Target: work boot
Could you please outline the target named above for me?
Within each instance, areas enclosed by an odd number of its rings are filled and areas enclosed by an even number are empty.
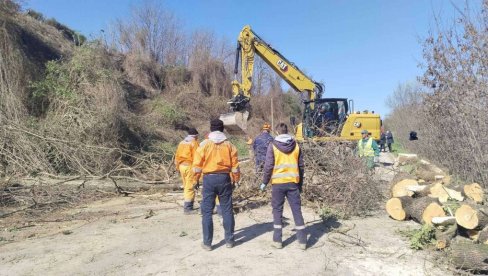
[[[184,204],[184,213],[187,214],[193,214],[193,202],[189,201],[185,201]]]
[[[234,242],[227,242],[226,245],[227,248],[233,248],[235,244]]]
[[[198,210],[186,210],[185,208],[184,213],[185,215],[189,215],[198,214]]]
[[[299,248],[302,250],[306,250],[307,248],[307,244],[305,243],[299,243]]]
[[[283,247],[282,242],[277,242],[273,241],[272,246],[273,247],[277,249],[282,249]]]
[[[211,251],[212,249],[211,245],[206,245],[202,243],[202,248],[207,251]]]

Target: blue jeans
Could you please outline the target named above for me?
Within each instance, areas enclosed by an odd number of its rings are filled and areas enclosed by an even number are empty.
[[[298,188],[298,184],[292,183],[287,183],[283,184],[272,184],[272,208],[274,229],[273,240],[275,242],[282,242],[282,227],[283,229],[282,221],[283,209],[285,200],[285,196],[287,198],[294,218],[297,239],[299,243],[303,244],[307,243],[304,220],[301,210],[301,203],[300,192]]]
[[[234,229],[235,225],[234,218],[232,200],[232,186],[229,174],[207,174],[203,177],[202,200],[201,206],[202,216],[203,242],[206,245],[211,246],[213,238],[213,220],[212,215],[215,204],[216,197],[219,197],[223,220],[223,225],[225,233],[225,239],[226,243],[234,243]]]

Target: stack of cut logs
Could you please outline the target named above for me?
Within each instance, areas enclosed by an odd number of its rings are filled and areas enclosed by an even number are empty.
[[[488,271],[488,207],[482,185],[475,183],[460,185],[452,185],[450,176],[438,175],[430,183],[413,177],[400,177],[393,181],[391,188],[391,197],[386,204],[386,210],[393,219],[401,221],[411,219],[419,223],[432,225],[436,232],[436,248],[440,250],[450,248],[450,258],[455,265],[464,269],[476,271]]]

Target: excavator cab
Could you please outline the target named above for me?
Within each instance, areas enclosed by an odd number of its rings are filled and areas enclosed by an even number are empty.
[[[311,101],[305,102],[305,109],[303,115],[303,122],[296,128],[297,132],[296,135],[298,140],[312,139],[318,141],[329,141],[333,140],[350,141],[356,141],[361,138],[361,131],[367,129],[374,140],[379,140],[380,136],[381,120],[379,115],[369,111],[359,112],[353,112],[353,101],[345,98],[324,98]]]
[[[348,100],[344,98],[324,98],[322,99],[316,99],[313,101],[305,102],[305,107],[303,119],[302,132],[303,137],[311,138],[314,137],[335,137],[340,135],[344,122],[349,111],[349,107]]]

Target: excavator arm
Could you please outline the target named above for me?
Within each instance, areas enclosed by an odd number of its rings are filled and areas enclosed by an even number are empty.
[[[232,113],[220,115],[228,131],[234,133],[245,132],[249,115],[249,107],[253,77],[255,53],[263,60],[283,79],[295,90],[302,93],[306,93],[306,97],[308,101],[312,101],[316,98],[320,98],[324,88],[321,84],[314,81],[307,76],[295,65],[289,61],[276,50],[274,49],[251,30],[251,26],[246,25],[239,34],[237,46],[235,68],[234,72],[235,78],[232,82],[232,87],[233,97],[228,103],[231,105]],[[241,66],[241,82],[237,80],[239,63]]]

